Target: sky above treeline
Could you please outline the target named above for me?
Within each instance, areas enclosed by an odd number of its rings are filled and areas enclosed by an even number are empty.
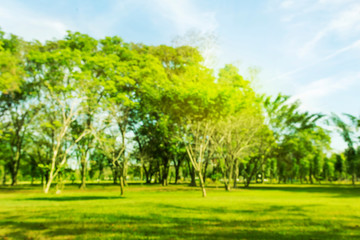
[[[211,0],[60,0],[56,1],[38,0],[1,0],[0,5],[0,26],[3,31],[21,36],[26,40],[38,40],[42,41],[62,38],[68,30],[82,32],[96,38],[118,35],[128,42],[144,43],[148,45],[171,44],[176,37],[185,35],[190,32],[197,32],[216,36],[216,41],[212,41],[212,55],[217,57],[212,66],[216,69],[227,63],[231,63],[239,67],[244,74],[249,67],[255,67],[260,70],[255,85],[258,90],[272,95],[281,92],[301,100],[303,109],[315,112],[360,115],[360,0],[271,0],[247,1],[229,0],[225,1]],[[333,147],[340,150],[345,146],[339,137],[334,136]]]

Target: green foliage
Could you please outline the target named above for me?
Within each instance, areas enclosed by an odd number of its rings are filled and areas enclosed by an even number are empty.
[[[233,179],[244,178],[247,186],[259,172],[266,178],[288,181],[339,180],[347,179],[347,174],[352,174],[354,179],[359,170],[358,130],[359,119],[350,115],[346,115],[350,123],[346,123],[336,116],[331,117],[350,147],[343,153],[346,162],[337,157],[328,158],[330,140],[329,133],[320,127],[319,120],[323,118],[323,114],[300,111],[300,101],[294,101],[288,96],[280,94],[276,96],[260,96],[252,87],[252,78],[246,80],[235,66],[227,64],[215,75],[213,70],[203,65],[205,61],[197,48],[186,46],[151,46],[126,42],[118,36],[95,39],[88,35],[70,31],[63,39],[48,41],[44,43],[24,41],[18,37],[0,32],[0,89],[1,147],[0,160],[5,172],[11,172],[14,183],[19,172],[45,178],[49,188],[53,179],[67,167],[80,168],[85,182],[87,174],[102,177],[103,172],[112,172],[115,183],[118,177],[125,179],[128,171],[146,175],[148,182],[153,178],[167,186],[170,171],[185,178],[190,175],[194,184],[196,172],[199,180],[206,180],[207,175],[222,176],[225,184],[236,183]],[[257,74],[253,68],[250,73]]]

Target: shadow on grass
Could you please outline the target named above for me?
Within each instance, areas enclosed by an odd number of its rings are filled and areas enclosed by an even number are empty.
[[[278,187],[273,185],[269,186],[261,185],[263,186],[254,185],[247,188],[239,188],[242,189],[248,189],[252,191],[283,191],[295,193],[318,193],[331,194],[335,195],[331,197],[348,198],[352,198],[356,197],[356,198],[360,197],[360,188],[359,186],[355,186],[347,185],[349,186],[325,185],[324,186],[314,185],[288,186],[280,186]]]
[[[119,199],[123,199],[126,197],[116,196],[111,196],[107,197],[101,196],[64,196],[54,197],[51,196],[47,197],[29,198],[24,199],[20,199],[20,201],[28,200],[37,201],[60,201],[58,202],[66,201],[75,201],[94,200],[104,200]]]
[[[29,234],[36,234],[40,237],[46,239],[50,239],[55,237],[59,239],[99,239],[103,238],[110,239],[206,239],[294,239],[355,239],[360,237],[360,229],[352,229],[352,236],[346,236],[342,230],[347,228],[346,222],[340,220],[315,222],[310,219],[302,218],[297,218],[290,216],[282,219],[232,220],[222,220],[215,218],[202,218],[190,216],[186,218],[159,214],[160,213],[142,216],[135,216],[118,213],[111,214],[99,214],[90,218],[89,214],[73,217],[65,214],[56,219],[48,219],[49,215],[41,215],[31,219],[16,219],[0,221],[0,228],[6,228],[11,230],[9,234],[0,237],[19,239],[29,239]],[[158,205],[158,212],[171,211],[172,205]],[[280,210],[299,211],[302,209],[286,209],[285,207],[273,206],[269,206],[274,211]],[[303,226],[301,232],[295,227]],[[207,209],[212,213],[214,208]]]

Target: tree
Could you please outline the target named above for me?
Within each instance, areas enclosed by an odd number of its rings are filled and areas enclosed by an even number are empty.
[[[2,95],[6,95],[12,92],[19,92],[22,84],[24,80],[25,73],[24,68],[24,62],[22,58],[25,48],[25,42],[21,39],[15,35],[11,34],[8,38],[4,35],[6,34],[0,30],[0,91]]]
[[[130,128],[131,124],[131,118],[141,102],[139,104],[139,98],[146,98],[154,92],[153,86],[162,81],[165,76],[163,69],[157,59],[151,55],[140,51],[133,51],[137,46],[123,43],[121,39],[117,37],[109,38],[110,37],[100,40],[101,46],[101,53],[108,58],[103,63],[102,69],[104,69],[101,79],[101,84],[104,88],[103,98],[101,100],[103,118],[99,122],[99,126],[95,126],[94,132],[97,137],[98,142],[105,155],[111,160],[114,171],[119,173],[121,192],[122,196],[124,193],[124,180],[126,176],[128,157],[125,152],[127,143],[126,135]]]
[[[261,122],[256,125],[257,128],[252,139],[250,139],[249,145],[250,147],[248,157],[244,158],[245,162],[245,166],[244,175],[245,180],[244,184],[246,188],[250,185],[251,181],[257,174],[261,174],[262,180],[263,182],[264,178],[264,173],[265,173],[264,169],[266,165],[267,161],[271,156],[271,151],[274,147],[275,143],[272,131],[265,125],[261,125]],[[250,133],[247,134],[250,135]]]
[[[205,154],[208,149],[210,141],[213,137],[217,123],[223,115],[223,113],[226,109],[224,103],[226,102],[226,98],[219,92],[217,86],[212,82],[204,82],[212,79],[206,77],[206,72],[204,72],[203,79],[200,78],[199,81],[190,82],[188,89],[183,96],[183,103],[180,116],[182,116],[180,124],[184,128],[180,132],[182,137],[191,163],[195,170],[195,171],[199,178],[203,196],[206,197],[206,192],[204,183],[204,179],[202,174],[202,170],[206,161]],[[192,75],[198,77],[202,75],[199,74],[197,75]]]
[[[275,140],[278,144],[277,151],[275,151],[273,156],[278,160],[277,165],[279,181],[285,182],[290,178],[292,182],[297,177],[301,181],[308,176],[311,183],[314,175],[318,176],[319,172],[322,167],[323,151],[328,150],[329,140],[328,133],[322,128],[317,125],[318,120],[322,118],[322,114],[313,114],[299,111],[300,101],[291,102],[289,97],[280,94],[274,98],[268,97],[264,98],[265,119],[271,129],[274,133]]]
[[[355,185],[356,176],[357,172],[360,167],[360,161],[359,157],[360,155],[359,148],[355,148],[360,138],[356,134],[356,130],[360,125],[360,120],[353,116],[348,114],[345,114],[351,122],[347,123],[338,116],[332,113],[331,120],[336,126],[338,131],[341,135],[348,146],[344,154],[346,158],[348,168],[347,169],[348,173],[352,176],[352,184]]]
[[[256,138],[260,129],[262,128],[263,120],[261,113],[260,103],[253,90],[251,89],[249,81],[244,80],[242,76],[238,74],[238,69],[231,65],[227,65],[219,71],[219,77],[217,83],[220,85],[224,100],[228,96],[228,99],[222,107],[224,113],[221,117],[212,140],[215,154],[219,160],[223,175],[224,182],[226,191],[229,191],[232,178],[234,178],[234,185],[236,188],[236,181],[239,175],[238,167],[240,158],[244,158],[250,148],[257,144]]]
[[[7,170],[11,173],[12,185],[17,184],[17,177],[22,159],[25,155],[24,150],[25,146],[25,137],[28,133],[29,126],[32,121],[39,110],[39,105],[33,102],[36,95],[36,81],[31,74],[31,72],[27,67],[27,53],[30,47],[29,44],[14,35],[10,35],[8,39],[4,37],[4,33],[0,31],[0,119],[1,119],[4,139],[9,146],[8,150],[10,152],[6,166]]]
[[[43,46],[40,45],[29,54],[32,66],[32,70],[36,75],[35,77],[41,81],[40,97],[39,101],[46,103],[44,109],[39,116],[42,120],[41,128],[43,129],[44,139],[49,142],[51,152],[48,181],[43,192],[47,194],[55,177],[61,178],[61,174],[67,162],[69,155],[74,149],[76,145],[90,131],[86,129],[74,137],[71,133],[71,127],[84,111],[84,101],[89,97],[86,87],[88,83],[86,76],[89,72],[83,71],[84,58],[87,52],[77,48],[89,48],[96,49],[96,45],[87,40],[80,41],[77,46],[74,41],[81,34],[70,34],[63,40],[52,42],[48,42]],[[83,45],[84,42],[89,45]]]

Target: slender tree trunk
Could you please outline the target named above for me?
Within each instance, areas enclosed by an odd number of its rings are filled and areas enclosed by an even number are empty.
[[[112,170],[113,174],[113,184],[116,185],[117,184],[118,172],[116,167],[113,167],[113,172]]]
[[[251,176],[250,178],[246,178],[245,184],[245,188],[249,187],[249,186],[251,182]]]
[[[162,186],[167,186],[168,184],[169,165],[168,167],[169,160],[167,158],[164,163],[163,169],[161,183],[162,181]]]
[[[312,185],[313,183],[313,177],[312,179],[313,171],[313,167],[311,162],[310,161],[309,174],[309,180]]]
[[[225,185],[225,189],[226,191],[230,191],[231,189],[231,185],[233,170],[233,164],[229,164],[231,165],[229,170],[228,168],[226,172],[227,176],[227,183]]]
[[[15,156],[13,156],[10,166],[11,180],[12,180],[11,185],[12,186],[17,185],[17,179],[18,171],[20,166],[21,152],[21,145],[17,144],[17,149],[15,153]]]
[[[83,157],[82,155],[81,166],[81,183],[79,187],[79,188],[83,190],[86,189],[86,172],[87,168],[86,159],[86,152]]]
[[[180,178],[179,176],[181,163],[182,161],[180,160],[176,162],[176,160],[174,160],[175,172],[175,184],[179,183],[178,182],[179,177]]]
[[[206,197],[206,191],[205,186],[202,175],[201,171],[199,171],[198,175],[199,173],[200,186],[202,190],[202,196],[205,197]]]
[[[140,179],[142,185],[143,182],[143,158],[141,158],[140,161],[141,161],[140,170]]]
[[[12,159],[11,166],[10,164],[11,181],[11,186],[13,186],[17,185],[17,179],[18,171],[19,167],[20,155],[19,151],[17,151],[15,157],[15,159]]]
[[[165,176],[163,175],[161,182],[162,182],[162,186],[167,186],[168,184],[167,176]]]
[[[49,174],[47,171],[43,173],[42,184],[44,190],[45,190],[47,182],[48,182]]]
[[[234,172],[234,179],[233,188],[237,188],[237,180],[239,177],[239,170],[238,163],[238,159],[235,159],[234,166],[234,170],[233,168]]]
[[[145,175],[145,179],[146,183],[150,183],[147,181],[149,180],[150,170],[147,170],[144,164],[142,166],[143,171]]]
[[[102,170],[100,168],[99,173],[98,177],[100,183],[102,176]]]
[[[44,193],[47,194],[49,192],[53,178],[53,174],[54,173],[50,172],[48,180],[46,184],[45,185]]]
[[[251,182],[251,180],[254,176],[257,171],[256,172],[257,168],[255,165],[253,169],[250,173],[250,174],[246,179],[245,183],[245,187],[249,187],[249,186]]]
[[[58,152],[55,152],[53,157],[50,172],[49,170],[48,180],[45,187],[44,192],[46,195],[49,191],[51,186],[52,180],[53,182],[55,168],[55,164],[57,153]]]
[[[11,186],[13,186],[17,185],[17,173],[15,172],[11,172],[11,177],[12,183],[11,181]]]
[[[3,172],[2,185],[6,185],[6,177],[7,171],[6,173],[6,168],[7,167],[3,166]]]
[[[352,175],[352,185],[355,185],[356,175],[354,172]]]
[[[150,172],[149,175],[149,177],[147,181],[148,184],[151,184],[152,179],[154,174],[154,172]]]
[[[120,195],[123,196],[124,196],[124,177],[122,176],[120,176]]]
[[[189,172],[191,179],[190,186],[194,186],[198,185],[196,183],[196,173],[194,168],[188,161]]]
[[[62,172],[59,172],[57,176],[57,181],[56,190],[56,194],[60,194],[64,188],[64,186],[62,178]]]
[[[230,183],[227,179],[226,181],[224,181],[225,190],[228,191],[230,191]]]
[[[312,174],[310,170],[309,175],[309,180],[312,185],[313,183]]]
[[[177,166],[175,166],[175,184],[179,183],[178,182],[179,176],[180,164]]]
[[[145,175],[146,182],[148,185],[151,181],[151,177],[150,170],[146,170],[145,166],[143,166],[144,171]]]
[[[206,176],[209,160],[209,158],[207,158],[205,162],[204,168],[202,169],[204,169],[203,174],[203,180],[205,184],[206,181]]]

